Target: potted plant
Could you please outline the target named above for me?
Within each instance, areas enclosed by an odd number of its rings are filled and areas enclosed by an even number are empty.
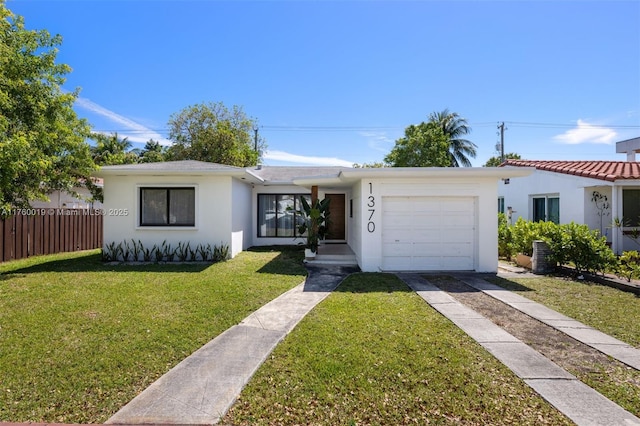
[[[327,233],[329,220],[329,199],[317,200],[313,203],[309,203],[305,197],[301,195],[300,199],[302,210],[296,212],[303,220],[298,227],[298,232],[300,236],[306,234],[305,258],[314,258],[318,250],[319,242],[325,238]]]

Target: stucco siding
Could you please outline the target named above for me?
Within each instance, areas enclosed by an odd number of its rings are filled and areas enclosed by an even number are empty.
[[[358,264],[362,264],[362,221],[363,217],[362,212],[362,182],[359,182],[351,188],[351,193],[350,200],[347,204],[347,213],[348,217],[347,221],[348,225],[348,243],[355,255]]]
[[[141,241],[144,247],[160,245],[164,240],[174,248],[180,242],[184,243],[189,242],[193,249],[199,244],[217,245],[224,244],[231,246],[232,201],[231,192],[231,177],[191,176],[107,176],[104,183],[104,225],[105,245],[111,242],[117,243],[130,240]],[[195,227],[149,226],[140,226],[140,187],[195,187]]]
[[[531,175],[526,177],[511,178],[508,185],[501,181],[498,187],[498,194],[504,197],[505,209],[512,207],[513,211],[512,220],[513,224],[520,217],[526,220],[533,220],[533,196],[559,196],[560,208],[560,223],[585,223],[585,197],[590,197],[594,187],[602,186],[602,181],[594,179],[537,170]]]
[[[252,243],[251,233],[252,201],[252,192],[250,186],[233,178],[232,181],[232,241],[231,250],[232,256],[250,247]]]

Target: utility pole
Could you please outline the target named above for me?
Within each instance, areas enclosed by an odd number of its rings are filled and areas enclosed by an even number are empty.
[[[254,149],[257,153],[258,151],[258,130],[259,130],[257,126],[253,128],[254,132]]]
[[[500,153],[501,163],[505,161],[504,146],[504,122],[503,122],[498,125],[498,129],[500,130]]]

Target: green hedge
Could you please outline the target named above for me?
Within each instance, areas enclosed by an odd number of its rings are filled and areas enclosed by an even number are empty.
[[[614,271],[618,270],[618,262],[614,253],[606,244],[606,238],[601,236],[599,232],[592,230],[586,225],[573,223],[559,225],[552,222],[532,222],[519,218],[514,225],[509,225],[505,215],[499,213],[499,255],[508,259],[519,253],[532,256],[533,240],[543,240],[548,244],[552,254],[552,260],[561,265],[570,264],[574,266],[577,273],[586,272],[592,273]]]

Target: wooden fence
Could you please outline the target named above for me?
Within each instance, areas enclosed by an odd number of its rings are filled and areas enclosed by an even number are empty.
[[[92,249],[102,247],[103,239],[103,217],[102,210],[93,209],[35,208],[33,209],[16,209],[13,215],[0,220],[0,262],[24,258],[31,256]]]

